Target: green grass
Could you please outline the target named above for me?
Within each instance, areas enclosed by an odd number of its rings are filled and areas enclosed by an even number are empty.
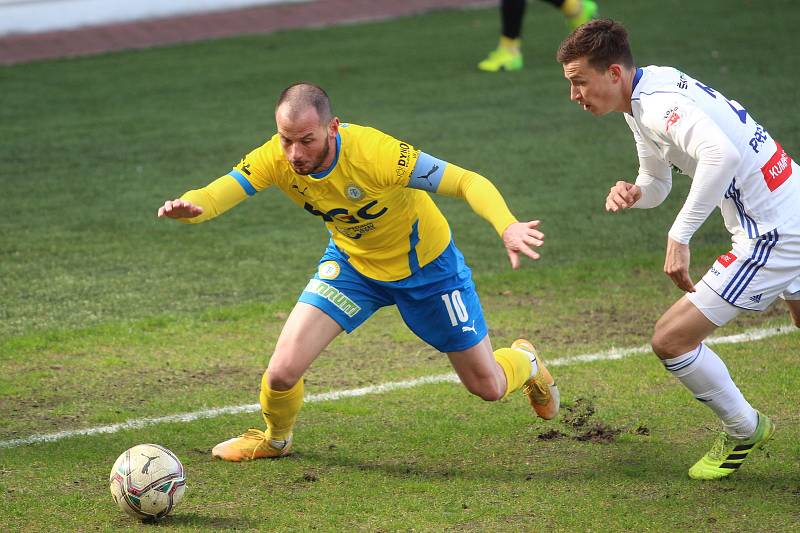
[[[799,438],[794,386],[800,376],[791,355],[798,345],[789,335],[749,344],[719,346],[718,351],[757,405],[770,413],[780,430],[767,453],[758,451],[735,477],[715,483],[696,483],[687,478],[685,469],[705,451],[713,438],[714,417],[679,385],[652,356],[641,355],[620,361],[558,367],[566,406],[591,404],[596,412],[586,420],[586,426],[604,425],[622,432],[608,444],[575,440],[584,430],[567,424],[566,410],[556,422],[536,421],[520,394],[498,404],[481,402],[456,385],[434,385],[385,395],[306,405],[296,432],[297,453],[283,460],[236,464],[209,461],[209,450],[214,439],[253,424],[256,415],[229,416],[190,424],[167,424],[135,431],[0,451],[6,529],[22,529],[34,521],[44,529],[53,524],[62,529],[121,529],[133,523],[114,508],[104,480],[116,455],[132,443],[155,441],[167,444],[182,457],[188,476],[187,498],[163,527],[189,531],[199,529],[365,531],[407,530],[536,531],[542,523],[554,531],[597,530],[627,530],[790,531],[796,524]],[[564,435],[551,441],[538,438],[553,428]],[[47,514],[39,513],[43,501],[49,502]]]
[[[660,209],[609,215],[601,210],[606,190],[617,178],[633,178],[637,162],[630,134],[620,116],[594,119],[568,100],[568,87],[553,56],[564,29],[559,13],[540,3],[531,3],[525,31],[526,69],[499,77],[476,72],[474,65],[496,41],[497,10],[434,13],[395,21],[291,32],[0,68],[0,181],[4,188],[0,226],[0,433],[2,440],[221,406],[255,403],[261,373],[286,317],[328,241],[322,225],[274,191],[264,192],[212,223],[189,227],[154,218],[159,203],[223,174],[246,152],[273,133],[272,102],[284,85],[307,78],[326,87],[342,120],[375,126],[433,154],[491,177],[520,218],[541,218],[547,236],[542,259],[511,272],[498,237],[460,201],[437,197],[472,268],[496,346],[524,334],[534,338],[549,358],[646,343],[656,318],[681,294],[661,272],[666,233],[688,190],[688,180],[677,175],[671,196]],[[574,427],[535,421],[519,396],[498,404],[482,403],[456,385],[434,385],[372,397],[307,405],[299,419],[296,455],[284,461],[234,465],[210,461],[209,450],[218,441],[260,422],[256,415],[241,415],[0,450],[0,529],[53,531],[139,528],[114,509],[105,480],[118,453],[137,442],[156,441],[173,449],[188,467],[187,499],[163,527],[176,529],[515,531],[658,530],[789,531],[798,521],[798,485],[797,334],[718,348],[745,394],[779,424],[775,442],[728,481],[706,484],[690,483],[684,472],[710,445],[715,421],[651,356],[557,368],[566,403],[594,404],[594,421],[622,430],[609,444],[576,441]],[[745,105],[790,153],[800,154],[800,127],[792,112],[800,67],[793,37],[800,15],[793,3],[732,1],[636,3],[608,0],[602,12],[627,23],[639,64],[675,64]],[[394,310],[383,310],[355,333],[336,340],[307,374],[307,392],[314,393],[448,372],[447,359],[411,335]],[[716,255],[728,250],[728,237],[716,213],[692,241],[693,277],[698,279]],[[726,334],[757,326],[787,324],[784,308],[776,306],[765,314],[745,314],[724,330]],[[566,435],[553,441],[536,438],[553,426]]]

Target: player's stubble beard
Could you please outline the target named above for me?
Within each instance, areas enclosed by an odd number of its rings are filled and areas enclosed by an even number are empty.
[[[291,162],[293,169],[297,174],[302,175],[308,175],[320,172],[325,169],[321,168],[327,158],[330,151],[330,142],[326,137],[326,142],[324,143],[324,147],[321,152],[319,157],[311,164],[311,168],[309,171],[305,172],[298,171],[295,160]],[[302,160],[297,163],[302,164]]]

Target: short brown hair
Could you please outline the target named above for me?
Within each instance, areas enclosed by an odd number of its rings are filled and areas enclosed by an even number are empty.
[[[276,103],[275,111],[285,103],[289,105],[289,113],[296,114],[303,111],[309,107],[314,107],[322,124],[328,123],[333,117],[329,96],[322,88],[315,84],[307,82],[298,82],[289,86],[282,91]]]
[[[557,53],[557,59],[559,63],[564,64],[586,57],[590,66],[603,72],[612,64],[620,64],[629,68],[634,67],[634,62],[628,39],[627,30],[619,23],[610,19],[598,19],[587,23],[579,27],[568,36],[561,44]]]

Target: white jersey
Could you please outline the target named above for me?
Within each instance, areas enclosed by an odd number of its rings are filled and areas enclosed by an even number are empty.
[[[670,238],[686,244],[716,206],[720,207],[725,223],[735,240],[753,239],[766,234],[797,214],[800,209],[800,169],[778,143],[741,105],[702,83],[671,67],[648,66],[637,70],[634,80],[631,101],[632,113],[625,118],[634,135],[640,162],[639,174],[636,182],[642,189],[642,197],[634,207],[647,208],[661,204],[671,188],[671,167],[694,179],[689,194],[669,233]]]

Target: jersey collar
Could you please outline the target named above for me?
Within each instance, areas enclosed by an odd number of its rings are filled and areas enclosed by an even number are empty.
[[[643,75],[643,69],[641,68],[637,68],[632,84],[632,91],[636,89],[636,87],[638,84]]]
[[[335,156],[333,161],[329,167],[325,170],[321,172],[317,173],[310,173],[311,178],[320,179],[324,178],[331,173],[336,166],[339,158],[341,145],[341,137],[339,132],[337,130],[336,139],[336,147]]]
[[[643,76],[644,73],[642,68],[637,68],[637,69],[632,82],[631,95],[631,101],[635,100],[634,95],[635,95],[637,86]]]

